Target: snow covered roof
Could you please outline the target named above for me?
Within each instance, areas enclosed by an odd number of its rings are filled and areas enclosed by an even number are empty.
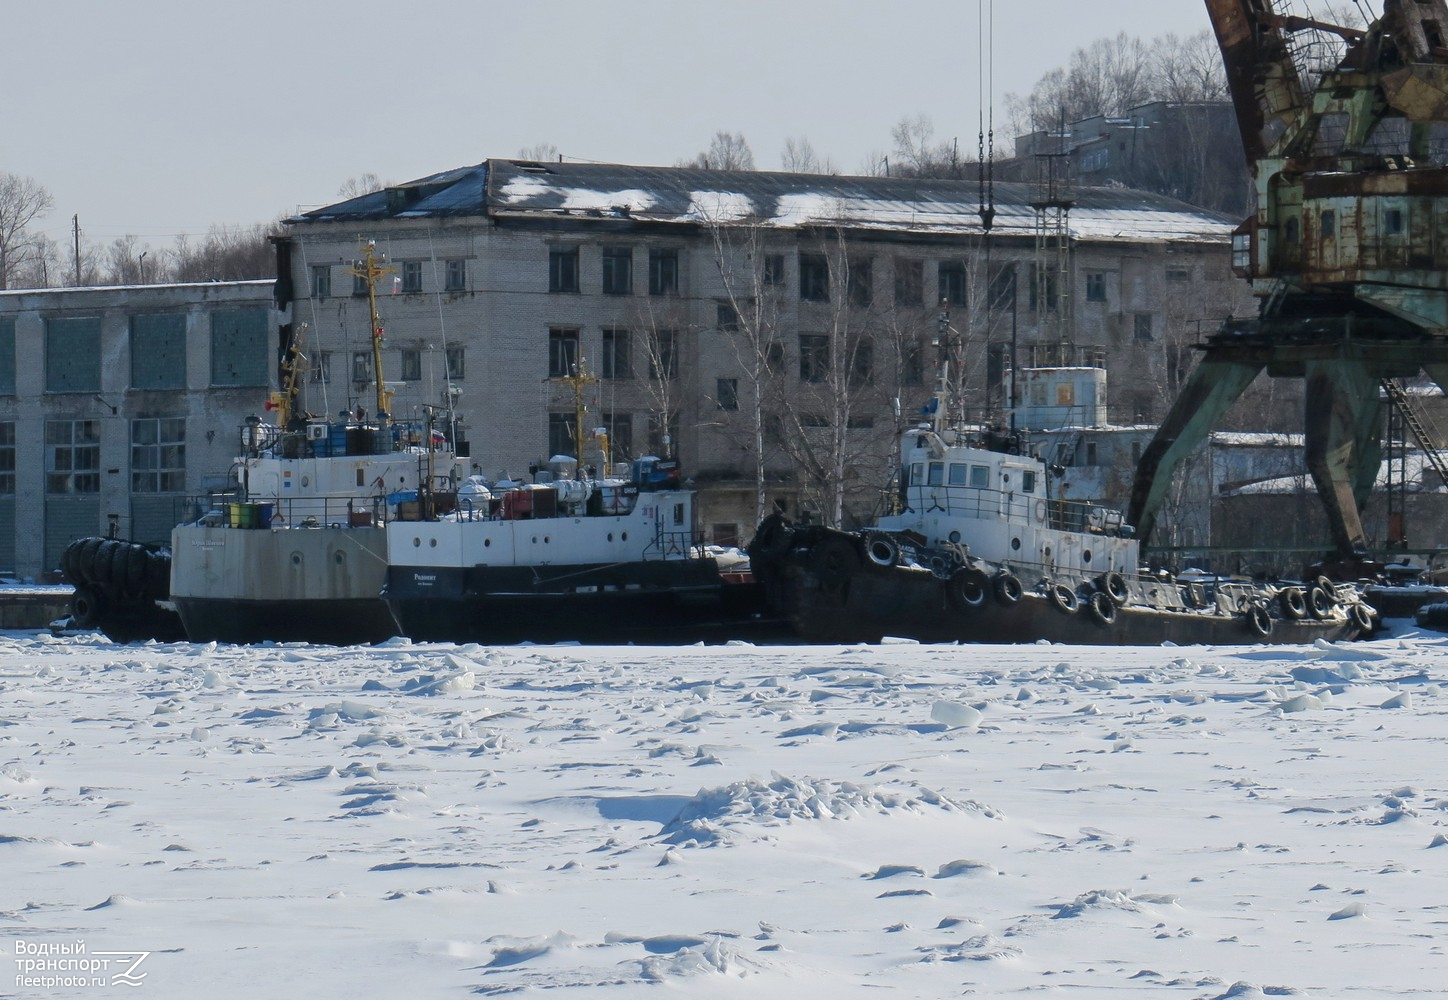
[[[747,223],[782,229],[823,226],[960,236],[981,235],[980,193],[977,181],[842,176],[585,163],[552,163],[493,159],[472,167],[453,169],[298,215],[290,223],[474,215],[627,220],[678,224]],[[1082,187],[1075,190],[1069,219],[1073,236],[1090,242],[1227,242],[1236,220],[1160,195],[1116,187]],[[996,183],[994,233],[1029,237],[1035,232],[1034,186],[1022,183]]]

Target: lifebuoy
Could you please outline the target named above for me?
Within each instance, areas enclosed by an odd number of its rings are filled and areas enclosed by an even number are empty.
[[[1300,620],[1308,615],[1308,606],[1302,590],[1297,587],[1290,587],[1281,591],[1278,595],[1278,605],[1284,617],[1290,620]]]
[[[1273,621],[1265,608],[1260,605],[1254,604],[1245,613],[1244,620],[1250,630],[1263,637],[1269,636],[1273,630]]]
[[[992,587],[994,596],[997,602],[1005,606],[1010,606],[1019,602],[1023,595],[1023,587],[1018,577],[1007,571],[1002,571],[993,578]]]
[[[1361,603],[1356,603],[1351,606],[1350,612],[1353,623],[1362,634],[1369,634],[1374,631],[1375,625],[1371,610],[1365,605]]]
[[[1069,614],[1077,611],[1080,604],[1079,598],[1074,590],[1062,584],[1049,584],[1047,594],[1052,603],[1057,609]]]
[[[1125,578],[1118,572],[1112,571],[1104,574],[1098,580],[1099,591],[1105,594],[1113,604],[1119,607],[1125,606],[1129,598],[1129,592]]]
[[[1116,619],[1118,606],[1106,591],[1095,591],[1085,605],[1088,615],[1099,625],[1106,627],[1112,625]]]
[[[1308,590],[1306,601],[1309,613],[1316,619],[1323,620],[1330,617],[1334,608],[1334,600],[1325,589],[1315,584]]]
[[[970,567],[965,567],[956,572],[947,583],[947,596],[952,603],[961,608],[978,608],[983,604],[990,589],[990,580],[981,570]]]
[[[882,568],[894,567],[898,558],[898,548],[893,540],[883,535],[873,535],[868,540],[866,546],[866,554],[871,563]]]
[[[1046,519],[1047,509],[1046,501],[1038,498],[1035,509],[1035,517],[1037,521],[1043,521]]]

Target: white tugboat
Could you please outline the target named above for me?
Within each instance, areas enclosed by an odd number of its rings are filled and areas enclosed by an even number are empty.
[[[385,576],[387,524],[399,517],[420,517],[421,497],[436,507],[450,502],[456,474],[452,452],[438,449],[430,427],[404,428],[389,417],[391,399],[382,382],[381,345],[383,334],[376,307],[375,282],[384,272],[369,243],[357,272],[368,282],[376,395],[372,417],[360,407],[337,421],[312,419],[299,412],[297,395],[305,360],[294,343],[284,366],[284,387],[270,401],[274,424],[253,416],[241,430],[241,449],[232,471],[236,492],[216,501],[199,520],[178,526],[172,533],[170,595],[189,640],[226,642],[301,641],[341,644],[382,641],[399,630],[380,594]]]

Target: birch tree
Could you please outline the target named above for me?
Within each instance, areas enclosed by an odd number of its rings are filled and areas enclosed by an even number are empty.
[[[43,236],[30,230],[33,224],[48,213],[53,206],[53,198],[47,190],[32,179],[8,173],[0,173],[0,291],[11,287],[11,280],[40,261],[44,251]]]

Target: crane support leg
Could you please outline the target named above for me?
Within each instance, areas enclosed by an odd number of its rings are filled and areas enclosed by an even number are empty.
[[[1377,430],[1379,384],[1360,365],[1328,360],[1306,364],[1306,417],[1305,422],[1306,464],[1324,504],[1334,544],[1343,556],[1365,551],[1366,541],[1357,498],[1361,476],[1366,476],[1369,467],[1375,477],[1377,466],[1370,461],[1377,455],[1360,454],[1359,443]]]
[[[1221,416],[1252,382],[1264,366],[1260,363],[1212,359],[1210,351],[1192,373],[1138,464],[1133,487],[1128,522],[1136,526],[1138,538],[1145,544],[1153,531],[1157,514],[1178,466],[1203,440]]]

